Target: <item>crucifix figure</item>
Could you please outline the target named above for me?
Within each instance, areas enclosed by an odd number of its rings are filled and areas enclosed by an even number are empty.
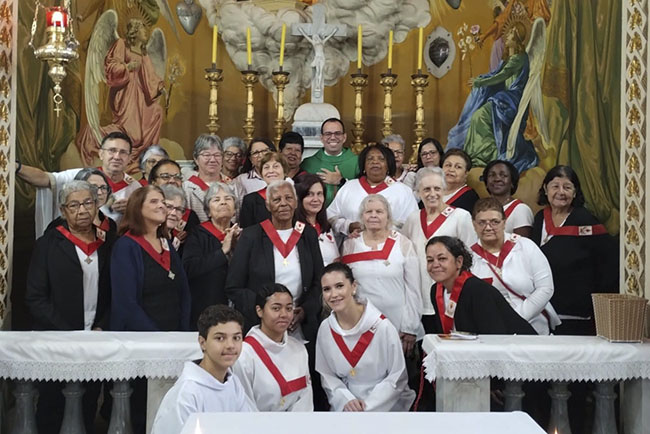
[[[313,23],[308,23],[294,24],[292,27],[292,35],[301,36],[305,37],[314,47],[314,56],[311,65],[312,68],[311,103],[323,103],[324,83],[324,71],[325,61],[324,44],[331,38],[335,36],[347,36],[347,25],[333,25],[325,23],[325,6],[317,2],[312,8],[312,15]]]

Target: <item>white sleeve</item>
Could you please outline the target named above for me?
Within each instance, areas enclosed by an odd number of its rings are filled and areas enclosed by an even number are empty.
[[[173,389],[170,390],[163,400],[159,408],[153,424],[151,434],[176,434],[180,432],[190,415],[199,411],[197,400],[195,395],[192,391],[188,389],[187,385],[183,385],[177,393],[169,395]]]
[[[292,407],[292,411],[297,412],[314,412],[313,397],[313,393],[311,381],[310,379],[306,388],[302,389],[299,393],[299,398]],[[309,376],[309,372],[305,375]]]
[[[405,303],[403,307],[402,320],[399,331],[405,333],[416,335],[422,335],[421,326],[421,317],[422,307],[420,274],[418,258],[412,243],[407,237],[402,236],[400,242],[403,255],[405,260],[404,265],[404,272]]]
[[[476,243],[478,239],[472,221],[471,214],[463,209],[458,209],[454,212],[463,211],[459,217],[458,224],[458,238],[465,243],[466,247],[469,249],[472,245]]]
[[[400,201],[400,210],[392,210],[394,216],[400,215],[400,218],[395,218],[394,225],[398,230],[402,227],[407,219],[413,212],[418,211],[418,207],[417,202],[412,194],[410,194],[410,189],[404,187],[404,191]]]
[[[335,233],[340,233],[346,235],[348,234],[349,225],[354,222],[344,217],[342,209],[342,205],[345,199],[346,193],[345,184],[338,192],[334,198],[334,199],[327,209],[327,217]]]
[[[377,333],[374,339],[381,339],[386,351],[383,359],[385,362],[388,373],[385,378],[374,387],[369,393],[365,401],[366,407],[365,411],[390,411],[400,396],[402,392],[398,387],[401,378],[405,373],[406,369],[401,342],[395,328],[384,320],[377,330]]]
[[[532,211],[530,207],[524,203],[520,203],[513,211],[509,218],[512,222],[512,228],[517,229],[523,227],[533,227],[533,219],[534,219]]]
[[[35,234],[36,238],[42,236],[48,225],[60,214],[58,204],[58,193],[65,184],[73,179],[81,169],[77,168],[58,172],[46,172],[50,180],[50,188],[36,188],[35,217]]]
[[[330,365],[328,355],[324,347],[323,340],[328,339],[321,332],[322,328],[319,332],[316,343],[316,370],[321,376],[321,380],[322,386],[326,393],[333,411],[342,411],[344,407],[348,402],[358,398],[351,393],[347,387],[336,374]],[[402,351],[400,345],[400,357]]]
[[[244,342],[240,357],[238,359],[231,369],[240,382],[245,393],[252,402],[256,402],[253,386],[253,384],[255,377],[255,369],[253,357],[249,348],[245,348],[249,346]]]
[[[526,255],[526,263],[530,268],[526,271],[533,276],[533,282],[534,288],[533,292],[529,294],[520,306],[518,310],[519,315],[528,321],[535,317],[542,312],[554,293],[553,279],[551,269],[547,259],[541,250],[531,241],[522,237],[518,242],[523,243],[525,248],[523,253]]]

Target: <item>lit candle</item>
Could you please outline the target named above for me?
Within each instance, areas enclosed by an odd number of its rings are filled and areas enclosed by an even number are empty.
[[[358,54],[357,67],[359,71],[361,70],[362,66],[362,26],[360,23],[358,26]]]
[[[391,70],[392,68],[392,64],[393,44],[393,37],[394,35],[393,30],[390,30],[389,35],[388,57],[388,69]]]
[[[248,26],[246,35],[247,39],[247,58],[248,70],[251,70],[252,66],[252,54],[251,37],[251,33],[250,26],[249,28]]]
[[[218,27],[216,24],[213,28],[212,49],[212,64],[216,66],[217,52],[217,48],[218,42],[217,44],[218,36]]]
[[[280,54],[279,65],[281,69],[283,67],[284,55],[285,46],[286,34],[286,23],[283,23],[282,26],[281,38],[280,49]]]
[[[423,49],[423,28],[421,27],[419,28],[418,49],[418,72],[419,74],[422,69]]]
[[[56,6],[48,8],[46,14],[46,18],[47,26],[50,27],[52,26],[66,28],[68,24],[68,15],[66,11],[62,7]]]

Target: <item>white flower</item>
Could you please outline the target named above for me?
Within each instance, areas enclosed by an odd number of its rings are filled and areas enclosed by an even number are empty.
[[[468,45],[472,43],[473,39],[471,36],[466,36],[464,40],[465,44],[469,44]]]

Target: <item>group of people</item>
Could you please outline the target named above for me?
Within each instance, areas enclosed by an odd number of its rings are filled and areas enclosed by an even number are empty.
[[[408,411],[416,397],[408,384],[408,360],[416,359],[424,333],[531,334],[595,334],[590,293],[616,291],[618,253],[612,239],[586,208],[576,173],[567,165],[549,170],[539,191],[539,204],[546,206],[534,217],[530,206],[515,198],[520,173],[509,161],[491,161],[481,176],[490,196],[482,199],[466,183],[472,160],[460,149],[444,151],[438,140],[427,138],[419,145],[416,166],[405,165],[405,141],[397,134],[367,146],[358,157],[345,147],[346,132],[340,119],[327,119],[321,126],[322,150],[303,160],[304,141],[298,133],[285,133],[277,148],[268,139],[254,139],[248,146],[240,139],[200,135],[193,149],[194,170],[186,172],[159,147],[153,145],[141,156],[142,181],[125,174],[131,151],[131,138],[119,132],[106,135],[100,147],[101,167],[50,173],[18,163],[17,175],[52,196],[45,220],[29,269],[26,301],[38,330],[197,331],[204,358],[198,363],[188,362],[179,381],[165,399],[154,425],[154,432],[172,432],[192,411],[308,411],[328,408],[337,411]],[[63,405],[59,384],[43,384],[38,409],[39,429],[59,431]],[[133,414],[136,431],[143,430],[146,385],[134,383]],[[99,387],[83,404],[87,425],[94,419]],[[223,392],[223,399],[207,400],[212,391]]]

